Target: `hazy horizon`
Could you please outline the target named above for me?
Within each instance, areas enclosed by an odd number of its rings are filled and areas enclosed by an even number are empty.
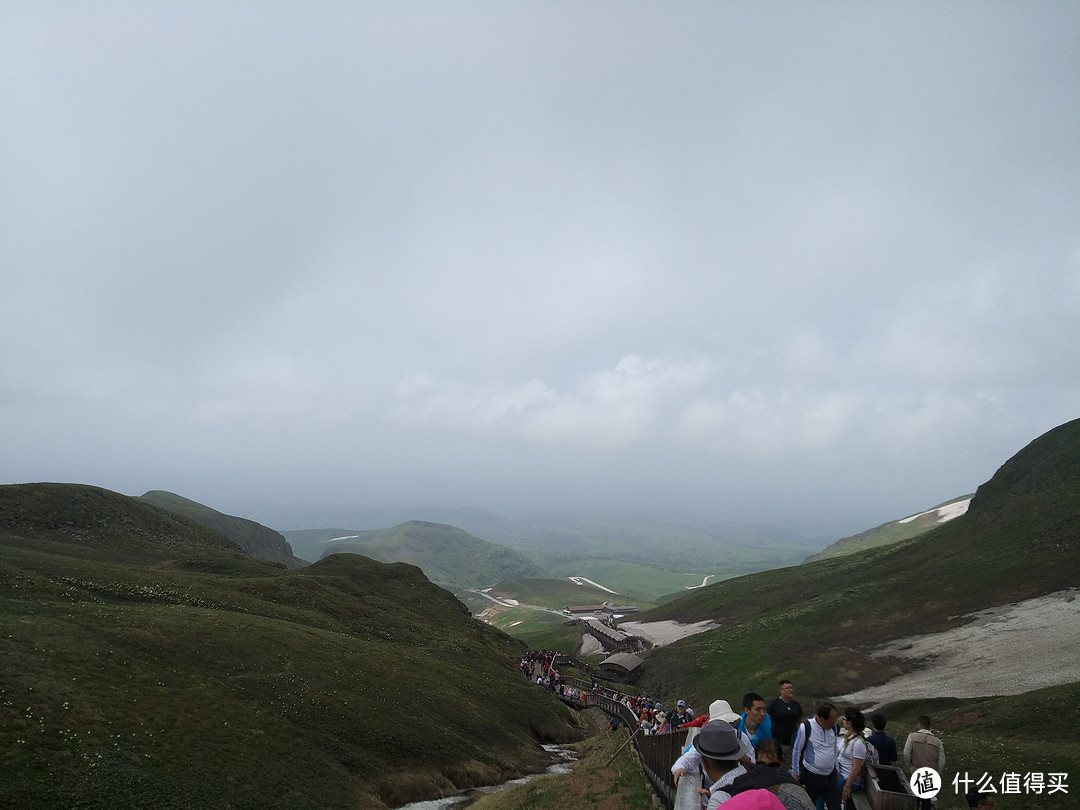
[[[1080,412],[1080,4],[1059,2],[911,5],[734,3],[439,4],[15,3],[0,5],[0,482],[73,481],[133,494],[165,489],[230,514],[394,506],[474,507],[509,516],[534,512],[629,511],[717,520],[873,527],[972,492],[1027,443]]]

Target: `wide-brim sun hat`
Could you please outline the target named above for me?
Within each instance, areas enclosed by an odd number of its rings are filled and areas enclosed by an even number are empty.
[[[709,720],[693,740],[693,746],[701,755],[710,759],[725,761],[738,761],[749,754],[741,735],[727,722],[722,720]]]
[[[709,716],[710,720],[722,720],[729,723],[737,722],[741,717],[741,715],[733,711],[728,701],[720,699],[715,701],[710,705]]]

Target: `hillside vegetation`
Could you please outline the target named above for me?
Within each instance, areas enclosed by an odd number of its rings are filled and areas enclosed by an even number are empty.
[[[332,554],[349,553],[361,554],[383,562],[406,562],[421,568],[429,579],[448,588],[487,587],[507,578],[541,576],[544,570],[524,555],[505,547],[489,543],[458,528],[443,524],[414,520],[386,529],[361,531],[337,529],[288,532],[288,536],[306,555],[316,559]],[[342,538],[332,542],[331,538]]]
[[[140,499],[171,512],[190,518],[223,534],[248,553],[265,560],[280,563],[291,568],[300,567],[305,563],[293,555],[292,550],[285,538],[279,533],[254,521],[225,514],[211,508],[169,492],[161,491],[151,491],[142,495]]]
[[[699,583],[704,575],[730,577],[802,561],[813,544],[795,533],[777,527],[746,523],[692,524],[662,521],[642,516],[631,515],[587,518],[553,517],[547,521],[537,518],[532,521],[528,535],[498,540],[530,555],[557,576],[589,576],[606,585],[603,567],[613,567],[622,573],[631,565],[647,567],[655,573],[665,570],[688,574],[656,590],[654,577],[648,577],[646,582],[634,583],[635,577],[628,578],[630,590],[636,588],[653,597]]]
[[[90,487],[67,485],[0,486],[0,639],[0,807],[36,808],[199,807],[378,808],[513,777],[547,760],[539,742],[568,740],[579,733],[576,715],[523,679],[515,666],[522,649],[512,638],[469,617],[461,603],[408,564],[382,564],[358,555],[337,555],[302,569],[288,570],[243,553],[219,532],[136,499]]]
[[[964,513],[960,509],[950,510],[949,507],[957,505],[962,508],[972,498],[970,494],[948,501],[917,515],[885,523],[855,535],[839,539],[820,552],[807,558],[807,562],[855,553],[917,537]]]
[[[556,578],[584,576],[621,591],[630,602],[655,602],[661,597],[700,584],[706,575],[711,581],[801,562],[821,544],[779,527],[745,523],[682,523],[638,515],[579,516],[569,515],[539,515],[514,521],[473,509],[442,510],[417,509],[400,525],[448,523],[498,548],[510,548],[535,565],[532,571],[506,572],[502,578],[548,576]],[[369,543],[373,534],[395,531],[391,529],[306,529],[283,532],[299,558],[319,559],[329,545],[352,542]],[[364,514],[367,521],[390,520],[408,513],[392,510],[377,510]],[[447,581],[434,576],[422,557],[407,558],[443,585]],[[389,549],[360,551],[383,561],[391,561]],[[498,577],[476,585],[482,588],[500,581]]]

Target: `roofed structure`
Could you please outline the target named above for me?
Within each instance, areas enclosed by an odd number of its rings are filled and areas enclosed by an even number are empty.
[[[617,653],[607,658],[598,665],[600,670],[622,680],[628,679],[636,672],[643,662],[641,658],[631,653]]]

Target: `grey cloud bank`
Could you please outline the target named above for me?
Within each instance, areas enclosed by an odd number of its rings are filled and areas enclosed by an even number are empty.
[[[1029,440],[1080,413],[1080,8],[1074,4],[611,4],[65,4],[8,2],[0,12],[0,482],[70,479],[135,493],[162,487],[236,514],[283,502],[472,504],[494,510],[630,508],[737,519],[886,521],[972,490]]]

